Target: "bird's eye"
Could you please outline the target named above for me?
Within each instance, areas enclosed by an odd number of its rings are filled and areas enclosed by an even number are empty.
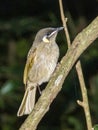
[[[47,35],[48,36],[52,33],[50,32],[48,32]]]

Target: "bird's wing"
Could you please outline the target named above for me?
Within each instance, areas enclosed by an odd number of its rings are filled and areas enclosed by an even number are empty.
[[[26,65],[25,66],[23,78],[23,82],[25,85],[26,86],[28,78],[28,74],[30,69],[33,65],[34,61],[36,54],[35,56],[36,52],[36,48],[30,53],[29,54],[29,55],[27,59]]]

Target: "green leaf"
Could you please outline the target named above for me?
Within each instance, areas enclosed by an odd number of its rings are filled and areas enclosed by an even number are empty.
[[[94,130],[98,130],[98,125],[97,123],[94,127]]]
[[[2,87],[0,93],[3,95],[11,91],[13,87],[13,82],[11,81],[9,81],[5,83]]]

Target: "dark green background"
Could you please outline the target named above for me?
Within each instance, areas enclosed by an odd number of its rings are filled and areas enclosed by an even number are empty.
[[[29,49],[31,46],[37,31],[42,28],[47,27],[55,27],[62,26],[59,9],[59,4],[58,0],[9,0],[11,1],[5,0],[0,0],[0,130],[17,130],[25,119],[27,117],[25,116],[19,118],[16,116],[18,108],[21,102],[24,92],[24,87],[22,78],[27,54]],[[38,126],[38,130],[86,130],[86,126],[84,113],[82,108],[76,104],[76,100],[81,98],[81,94],[77,76],[74,68],[70,73],[63,86],[62,91],[58,95],[52,104],[49,111],[42,120]],[[80,57],[82,64],[85,80],[87,87],[90,107],[93,125],[98,123],[98,65],[98,40],[96,40]],[[63,0],[65,14],[68,18],[68,26],[70,34],[71,40],[73,40],[77,34],[79,32],[89,24],[98,14],[98,0]],[[60,59],[64,55],[67,49],[67,45],[65,36],[63,31],[59,33],[57,38],[57,42],[60,48]]]

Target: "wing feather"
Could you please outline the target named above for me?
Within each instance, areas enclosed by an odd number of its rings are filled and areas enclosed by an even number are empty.
[[[25,85],[26,86],[28,78],[28,74],[30,69],[33,65],[36,54],[36,49],[35,49],[30,53],[29,54],[28,58],[27,56],[27,61],[25,66],[23,78],[23,82]]]

